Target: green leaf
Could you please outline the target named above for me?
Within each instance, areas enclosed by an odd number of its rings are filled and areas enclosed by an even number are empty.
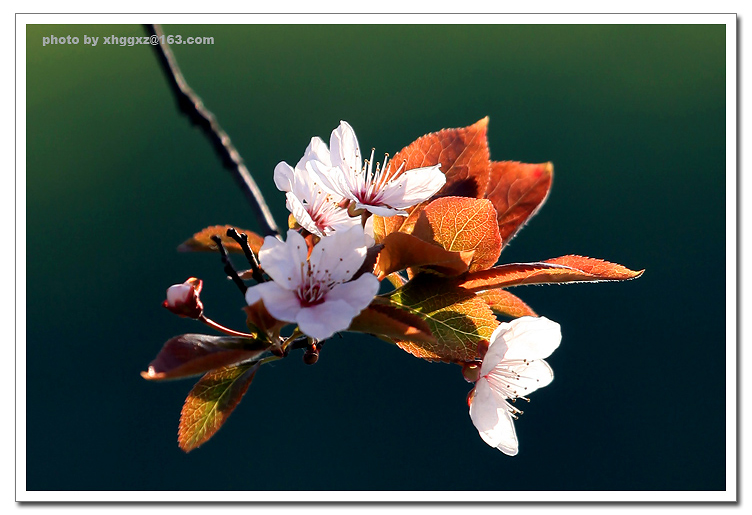
[[[392,305],[402,308],[424,319],[435,337],[437,342],[413,342],[396,339],[395,343],[401,348],[419,358],[449,362],[463,362],[470,361],[478,357],[478,343],[483,341],[488,342],[498,322],[486,302],[471,292],[455,286],[450,280],[443,280],[427,274],[418,274],[404,286],[392,292],[386,297]]]
[[[202,377],[189,394],[182,409],[178,434],[178,444],[183,451],[188,452],[198,447],[214,435],[225,422],[249,387],[261,363],[256,362],[226,367],[211,371]]]

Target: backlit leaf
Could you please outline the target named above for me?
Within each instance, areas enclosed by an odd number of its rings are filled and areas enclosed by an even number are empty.
[[[475,252],[469,268],[471,272],[488,268],[495,264],[501,251],[502,243],[497,224],[496,212],[490,200],[459,197],[444,197],[432,201],[423,209],[411,233],[426,241],[435,241],[447,250],[458,252],[467,251]]]
[[[397,153],[392,160],[393,167],[398,167],[405,161],[405,170],[441,164],[441,170],[446,176],[446,183],[436,196],[459,196],[477,198],[483,197],[489,183],[490,169],[489,152],[487,138],[488,116],[465,128],[446,129],[420,137],[415,141]]]
[[[427,201],[413,207],[408,216],[402,216],[398,215],[390,217],[383,217],[376,215],[372,215],[374,234],[374,238],[377,243],[381,243],[386,236],[390,234],[398,231],[406,233],[411,233],[414,226],[422,210],[428,203]]]
[[[239,337],[217,336],[198,334],[185,334],[170,339],[165,344],[157,356],[150,364],[147,371],[141,373],[143,378],[149,380],[159,380],[183,378],[204,373],[208,371],[255,358],[264,352],[269,346],[268,342]]]
[[[491,178],[485,197],[492,202],[496,209],[500,235],[505,246],[516,233],[540,208],[546,200],[552,183],[553,169],[552,163],[528,164],[510,161],[491,162]]]
[[[478,357],[478,344],[483,341],[487,342],[498,323],[491,310],[483,299],[468,291],[454,286],[447,280],[442,280],[428,274],[419,274],[403,287],[390,293],[387,298],[393,305],[410,312],[424,319],[437,341],[421,343],[395,339],[395,343],[401,348],[417,357],[448,362],[463,362],[470,361]]]
[[[436,344],[436,339],[431,333],[429,325],[420,317],[402,309],[387,305],[372,304],[353,319],[348,331],[367,333],[405,341],[427,344]]]
[[[467,274],[459,284],[463,288],[475,291],[529,284],[608,281],[633,279],[639,277],[645,270],[633,271],[621,265],[597,259],[573,255],[568,255],[534,263],[518,263],[501,265],[487,270]]]
[[[189,394],[182,409],[178,434],[178,444],[183,451],[188,452],[196,448],[213,436],[227,419],[247,390],[260,364],[256,363],[247,363],[240,365],[232,366],[210,371],[202,377]]]
[[[382,241],[383,247],[378,256],[377,266],[380,280],[391,273],[411,267],[428,267],[433,271],[447,275],[457,275],[467,271],[475,251],[451,252],[438,245],[420,239],[410,234],[396,232],[390,234]]]
[[[234,226],[226,225],[217,225],[208,227],[197,233],[178,247],[178,250],[182,252],[189,251],[217,251],[218,247],[211,237],[217,235],[221,237],[221,241],[228,252],[242,253],[242,249],[238,243],[227,235],[228,228],[235,228],[238,233],[244,233],[248,235],[249,245],[253,252],[257,254],[264,242],[264,238],[252,231],[241,229]]]
[[[398,152],[392,160],[394,170],[404,163],[405,170],[441,164],[440,170],[446,175],[447,182],[434,197],[453,196],[482,198],[488,189],[491,169],[487,139],[488,116],[468,127],[443,130],[423,136]],[[400,216],[387,217],[373,216],[374,236],[377,243],[382,241],[388,234],[399,231],[410,233],[420,212],[427,202],[425,202],[407,210],[411,213],[408,217]]]
[[[538,316],[523,300],[506,290],[497,288],[480,292],[476,294],[485,301],[494,312],[506,315],[512,318],[518,318],[524,316]]]

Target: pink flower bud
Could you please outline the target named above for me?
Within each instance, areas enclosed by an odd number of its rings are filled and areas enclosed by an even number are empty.
[[[166,299],[163,303],[163,307],[180,316],[196,319],[200,317],[203,311],[203,306],[199,298],[199,294],[202,288],[202,280],[191,277],[183,283],[174,285],[168,288],[166,294]]]

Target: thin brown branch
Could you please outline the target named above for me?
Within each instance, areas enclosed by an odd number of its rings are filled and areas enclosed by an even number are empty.
[[[218,123],[215,116],[205,107],[202,101],[187,83],[165,38],[160,25],[146,24],[145,28],[149,35],[157,37],[158,44],[153,45],[161,66],[169,81],[171,88],[177,99],[180,110],[190,118],[192,122],[201,127],[209,138],[222,161],[224,167],[232,173],[237,183],[251,204],[259,224],[263,229],[265,235],[279,235],[279,229],[274,220],[261,191],[245,165],[242,158],[231,142],[230,138]]]

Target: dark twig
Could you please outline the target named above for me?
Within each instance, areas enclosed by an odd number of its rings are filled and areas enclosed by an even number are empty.
[[[221,237],[217,235],[214,235],[210,237],[217,245],[220,252],[222,261],[224,264],[224,271],[227,276],[233,280],[233,281],[244,295],[248,287],[240,278],[236,270],[230,260],[228,254],[221,241]]]
[[[227,231],[227,236],[233,239],[240,245],[251,268],[252,278],[258,283],[265,282],[265,278],[263,277],[259,263],[256,256],[250,247],[247,234],[243,233],[238,233],[236,229],[231,227]]]
[[[153,46],[172,89],[177,99],[180,110],[188,116],[192,122],[200,126],[211,141],[215,149],[221,158],[224,167],[232,173],[237,183],[249,201],[255,213],[258,223],[263,229],[266,235],[279,235],[279,230],[265,201],[261,191],[245,165],[242,158],[231,142],[230,138],[218,123],[215,117],[204,105],[202,101],[194,91],[189,87],[165,38],[160,25],[148,24],[145,27],[150,36],[156,36],[159,43]]]

